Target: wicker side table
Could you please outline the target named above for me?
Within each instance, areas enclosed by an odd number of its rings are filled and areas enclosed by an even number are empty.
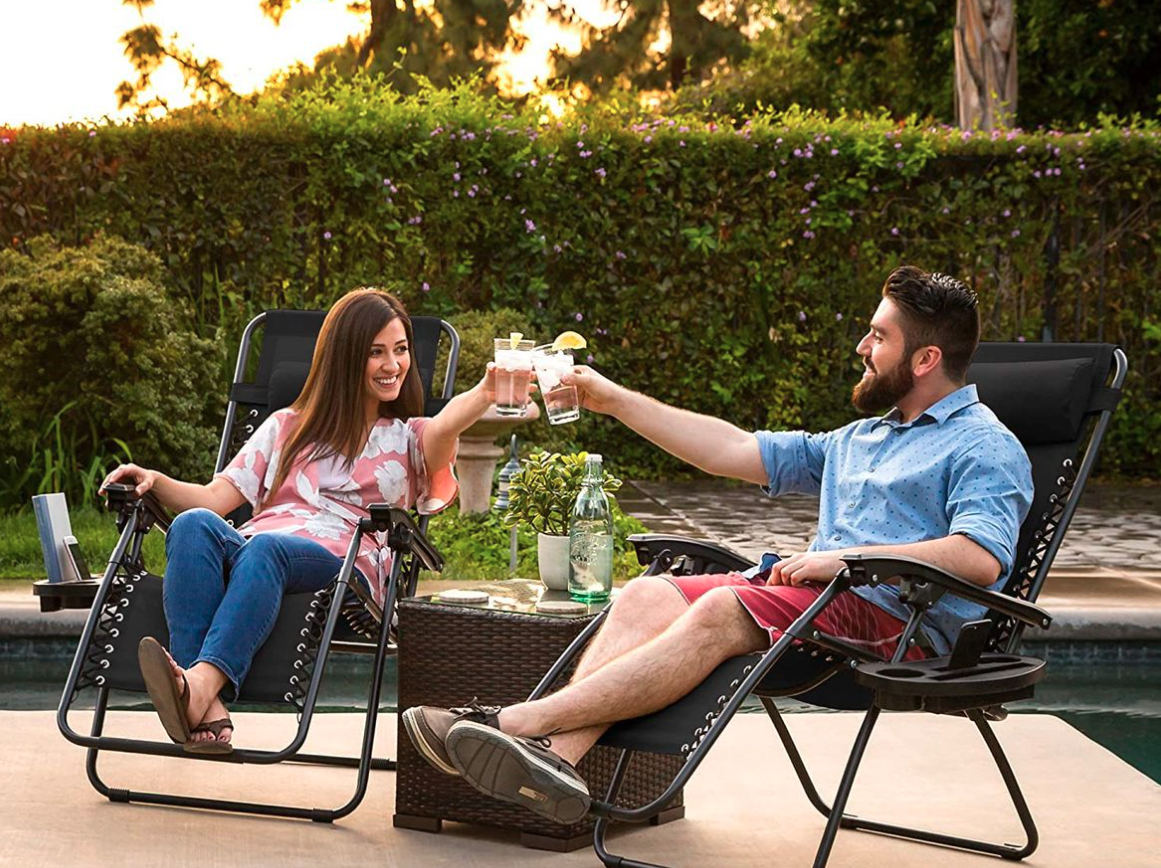
[[[509,704],[524,700],[559,655],[594,615],[566,617],[535,614],[525,598],[539,592],[539,583],[515,580],[480,586],[506,602],[497,607],[454,605],[423,597],[401,600],[399,610],[399,710],[418,705],[457,706],[477,697],[486,704]],[[564,852],[590,845],[593,826],[591,818],[569,826],[552,823],[520,807],[485,797],[457,778],[439,773],[417,753],[401,726],[398,741],[394,826],[438,833],[444,820],[518,829],[524,846]],[[680,757],[641,754],[632,763],[619,801],[633,807],[657,797],[673,779],[682,761]],[[595,793],[605,792],[620,751],[597,745],[577,767]],[[681,793],[650,822],[655,825],[685,816]]]

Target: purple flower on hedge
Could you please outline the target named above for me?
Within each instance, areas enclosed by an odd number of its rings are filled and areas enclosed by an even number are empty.
[[[892,227],[890,231],[892,236],[897,236],[901,233],[898,227]]]
[[[563,248],[558,244],[554,244],[553,247],[554,252],[558,254],[562,252]]]
[[[1032,173],[1035,178],[1039,179],[1041,176],[1041,172],[1038,170],[1036,170]]]
[[[767,174],[768,179],[777,179],[777,172],[772,168]]]
[[[801,157],[802,155],[802,150],[797,148],[793,150],[793,155],[796,157]]]
[[[644,137],[644,142],[647,143],[651,143],[652,141],[652,135],[648,135]]]
[[[835,156],[839,155],[839,150],[835,148],[833,148],[829,151],[831,156]]]
[[[586,357],[586,363],[591,365],[595,360],[595,358],[590,352]]]
[[[467,191],[467,196],[470,198],[475,198],[477,190],[477,188],[473,186],[472,188]]]
[[[579,153],[579,156],[584,159],[588,158],[592,155],[592,151],[588,150],[584,150]]]
[[[425,281],[425,282],[422,283],[422,287],[421,287],[423,292],[429,292],[431,288],[429,283]]]
[[[537,159],[533,158],[530,162],[531,167],[537,167],[538,163]]]
[[[1025,337],[1021,335],[1016,338],[1017,342],[1025,342],[1026,338]]]
[[[1016,153],[1019,154],[1023,154],[1026,150],[1026,146],[1022,144],[1016,148]]]
[[[1021,233],[1019,229],[1014,229],[1011,233],[1011,238],[1015,238],[1019,237]]]
[[[461,179],[461,175],[459,172],[455,172],[454,174],[453,172],[453,180],[458,183]]]
[[[836,321],[837,322],[841,322],[843,319],[843,315],[841,312],[837,312],[835,317]]]
[[[893,145],[895,149],[901,149],[903,146],[901,142],[897,142]]]
[[[797,315],[800,322],[805,322],[807,319],[807,315],[805,311],[800,310]]]
[[[329,231],[324,231],[323,236],[324,240],[328,241],[332,239],[332,233],[328,230]]]
[[[526,218],[524,222],[527,233],[531,233],[536,231],[536,224],[530,219]]]
[[[679,140],[679,147],[683,147],[682,148],[686,147],[686,144],[684,140]]]
[[[575,313],[574,317],[577,322],[581,322],[584,318],[582,313],[578,312],[576,313]]]
[[[88,137],[95,137],[98,133],[94,130],[90,130],[88,135],[90,136]]]
[[[815,186],[815,181],[808,181],[803,187],[804,191],[810,192]]]
[[[599,167],[595,170],[594,174],[603,179],[607,176],[607,171],[603,167]]]
[[[1011,212],[1010,209],[1005,208],[1002,213],[1003,218],[1007,218],[1011,216]]]

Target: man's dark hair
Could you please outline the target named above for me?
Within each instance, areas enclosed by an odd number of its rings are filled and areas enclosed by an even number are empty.
[[[977,295],[957,279],[944,274],[926,272],[914,266],[901,266],[889,274],[881,294],[896,304],[903,318],[906,355],[909,359],[917,349],[927,346],[935,346],[941,349],[944,370],[948,378],[958,383],[964,382],[969,365],[979,343],[980,328]]]

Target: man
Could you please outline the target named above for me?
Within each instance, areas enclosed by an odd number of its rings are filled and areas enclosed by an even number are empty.
[[[579,821],[589,809],[589,790],[573,767],[611,723],[659,711],[693,690],[722,660],[768,649],[844,566],[841,556],[855,552],[903,555],[921,559],[981,586],[997,586],[1011,569],[1019,527],[1030,506],[1032,486],[1029,460],[1017,440],[978,399],[975,387],[963,384],[980,336],[976,295],[952,278],[905,265],[890,273],[868,332],[856,347],[866,369],[851,398],[862,412],[893,407],[884,417],[864,419],[829,433],[744,431],[727,422],[671,407],[612,383],[590,368],[577,368],[571,378],[586,409],[613,416],[670,453],[708,473],[762,484],[771,495],[792,491],[821,494],[818,534],[808,551],[781,558],[769,554],[747,575],[636,578],[624,588],[566,688],[542,699],[501,708],[408,708],[402,720],[417,749],[439,770],[461,775],[476,789],[565,824]],[[909,614],[892,585],[843,591],[815,622],[822,630],[891,655]],[[982,615],[983,608],[945,595],[923,618],[924,643],[936,654],[948,653],[962,623]],[[918,646],[907,657],[925,656]]]

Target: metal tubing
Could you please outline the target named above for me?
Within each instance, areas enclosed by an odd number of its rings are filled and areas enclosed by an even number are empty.
[[[846,765],[814,862],[814,868],[824,868],[829,857],[858,768],[880,711],[876,705],[867,712]]]
[[[849,587],[849,578],[844,571],[831,582],[816,599],[792,624],[763,656],[740,685],[700,744],[692,751],[668,788],[651,802],[637,808],[629,809],[594,802],[598,811],[607,813],[610,818],[630,822],[643,822],[669,802],[685,784],[743,702],[797,638],[801,638],[814,619],[839,593]]]
[[[233,384],[240,383],[244,375],[252,337],[257,327],[265,321],[267,313],[263,312],[253,318],[247,325],[242,335],[233,378],[231,385],[231,393]],[[231,397],[228,403],[223,429],[215,465],[215,472],[220,472],[224,467],[227,459],[230,442],[230,437],[235,420],[237,407],[236,401]]]
[[[142,505],[138,504],[126,520],[116,546],[111,555],[82,632],[57,710],[57,725],[63,736],[71,742],[86,747],[94,747],[94,736],[83,736],[72,729],[68,721],[68,714],[77,689],[77,685],[89,647],[118,568],[137,526]]]

